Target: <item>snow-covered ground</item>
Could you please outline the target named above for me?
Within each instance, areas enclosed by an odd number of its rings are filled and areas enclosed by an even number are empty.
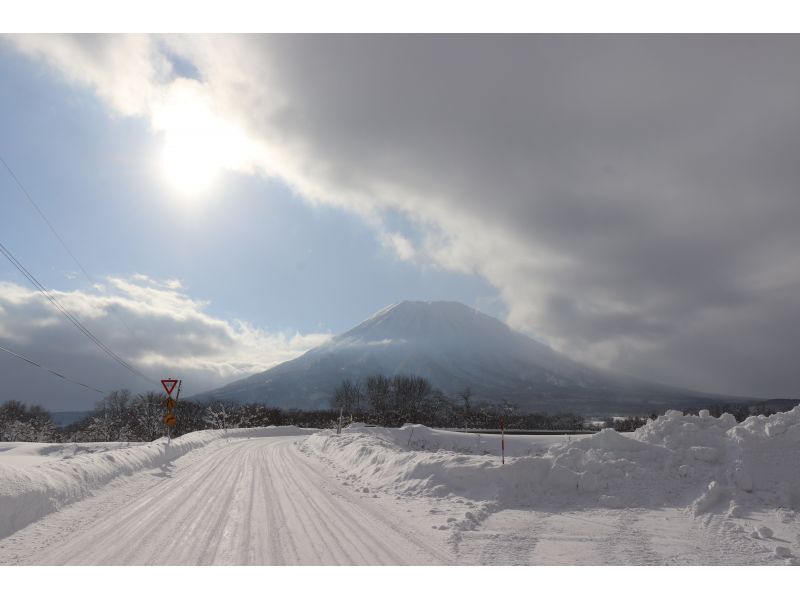
[[[305,458],[294,446],[304,432],[298,429],[264,428],[215,440],[155,467],[113,480],[93,494],[36,521],[0,541],[0,564],[445,564],[453,561],[447,548],[435,538],[430,543],[407,526],[407,521],[388,509],[373,504],[338,484],[321,465]]]
[[[77,443],[50,443],[28,442],[0,442],[0,467],[27,467],[31,465],[38,465],[49,461],[67,459],[89,453],[100,453],[147,444],[139,442],[99,442]]]
[[[609,429],[592,436],[560,437],[506,437],[506,465],[500,466],[500,438],[437,431],[414,425],[395,430],[353,426],[340,436],[323,431],[305,440],[301,449],[326,461],[340,475],[344,483],[368,493],[387,493],[402,497],[424,497],[434,500],[431,525],[445,533],[454,551],[467,561],[484,562],[606,564],[796,564],[800,553],[800,474],[800,408],[770,417],[753,417],[737,425],[733,417],[685,416],[673,411],[633,433],[621,434]]]
[[[55,444],[32,443],[29,448],[19,443],[0,443],[0,538],[68,504],[85,498],[119,476],[129,475],[148,469],[165,466],[181,456],[220,440],[261,435],[295,435],[302,432],[294,427],[276,428],[272,427],[246,430],[202,431],[186,435],[170,442],[165,438],[149,443],[111,443]]]
[[[592,436],[506,436],[506,465],[500,465],[500,437],[433,430],[418,425],[392,429],[353,425],[341,433],[280,428],[195,432],[166,445],[163,441],[132,447],[108,445],[69,449],[69,445],[0,446],[0,563],[141,563],[318,564],[323,563],[428,564],[797,564],[800,550],[800,407],[786,413],[751,418],[738,425],[732,417],[685,416],[673,411],[629,435],[607,430]]]

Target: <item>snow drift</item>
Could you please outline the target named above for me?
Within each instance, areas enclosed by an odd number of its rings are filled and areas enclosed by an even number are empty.
[[[800,406],[790,411],[770,416],[751,417],[739,424],[728,413],[716,419],[703,410],[699,416],[685,416],[673,410],[632,433],[622,434],[609,429],[591,436],[573,437],[547,447],[547,440],[534,437],[507,437],[511,456],[502,467],[497,456],[499,437],[460,434],[461,441],[454,441],[452,434],[412,425],[396,430],[355,426],[338,435],[325,431],[303,440],[304,450],[317,455],[347,472],[352,484],[406,495],[451,496],[490,502],[496,506],[532,506],[544,508],[687,506],[697,515],[714,509],[735,515],[747,508],[800,509]]]
[[[147,444],[146,442],[93,442],[53,443],[20,441],[22,442],[0,442],[0,467],[29,467],[33,465],[38,465],[60,459],[71,458],[82,454],[103,452]]]
[[[53,459],[34,466],[18,467],[13,465],[13,457],[0,458],[0,539],[67,504],[80,500],[121,475],[130,475],[142,470],[159,467],[196,449],[204,447],[216,441],[233,438],[308,434],[312,432],[292,426],[271,427],[200,431],[187,434],[167,443],[167,438],[162,438],[153,442],[125,448],[116,448],[112,445],[124,443],[97,443],[103,450],[92,451],[86,442],[78,447],[77,456],[67,453],[59,459]],[[70,445],[39,445],[39,452],[65,451]]]

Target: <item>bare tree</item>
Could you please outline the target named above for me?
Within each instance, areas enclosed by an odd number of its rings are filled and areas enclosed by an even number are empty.
[[[361,412],[361,405],[363,401],[364,395],[363,391],[359,382],[346,379],[335,390],[331,402],[334,409],[339,410],[352,417],[354,416],[358,417]]]
[[[107,413],[102,412],[91,417],[86,430],[87,434],[87,440],[92,441],[111,441],[114,434],[115,426],[111,418]]]
[[[364,401],[364,393],[360,383],[357,381],[355,382],[350,382],[347,388],[347,391],[350,396],[350,400],[352,407],[351,414],[358,418],[361,416],[362,404]]]
[[[176,402],[174,412],[177,422],[174,431],[173,438],[186,433],[207,428],[207,424],[205,420],[206,408],[204,405],[188,400],[180,400]]]
[[[164,398],[164,394],[158,392],[150,391],[138,396],[131,406],[132,418],[132,424],[136,437],[140,440],[151,441],[163,435],[164,429],[164,425],[162,419],[165,412],[163,405]]]
[[[366,383],[366,398],[370,408],[376,419],[376,421],[382,425],[387,425],[391,408],[391,381],[386,377],[382,375],[368,377]]]
[[[33,427],[29,422],[17,420],[13,420],[4,424],[2,431],[3,441],[17,442],[34,441],[34,432]]]
[[[130,391],[123,389],[111,392],[96,404],[89,430],[93,440],[116,441],[123,441],[132,440],[136,437],[133,428],[133,416],[131,406],[132,401]]]
[[[231,429],[240,427],[242,420],[242,415],[237,405],[219,402],[213,405],[209,405],[206,410],[206,414],[204,420],[211,429]]]
[[[429,400],[432,389],[430,382],[425,378],[417,376],[395,376],[392,381],[395,409],[398,424],[407,423],[420,423],[424,413],[425,404]]]
[[[57,440],[57,432],[49,413],[37,404],[29,407],[18,401],[10,400],[0,405],[0,441],[22,441],[51,442]]]

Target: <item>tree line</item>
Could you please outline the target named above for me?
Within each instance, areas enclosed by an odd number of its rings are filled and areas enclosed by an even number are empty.
[[[163,423],[165,394],[153,392],[134,395],[127,390],[119,390],[110,393],[98,402],[86,417],[63,427],[56,426],[50,413],[39,406],[28,406],[14,399],[0,404],[0,441],[63,442],[148,442],[166,435],[166,427]],[[338,413],[332,409],[304,411],[292,409],[287,410],[268,407],[262,404],[243,404],[227,401],[200,403],[189,400],[179,400],[173,409],[177,422],[171,432],[174,437],[198,430],[290,425],[313,428],[335,428]]]
[[[274,408],[259,403],[242,404],[231,401],[196,402],[189,400],[179,400],[173,410],[178,423],[172,430],[173,437],[203,429],[222,429],[290,425],[312,428],[335,428],[341,413],[346,423],[354,421],[394,428],[405,423],[416,423],[441,428],[496,429],[503,419],[506,429],[548,430],[592,429],[582,416],[570,413],[556,414],[523,411],[509,402],[493,403],[475,401],[469,387],[449,398],[422,376],[377,376],[360,381],[345,380],[334,391],[329,409],[307,410]],[[13,399],[0,404],[0,441],[65,442],[95,442],[99,441],[148,442],[165,435],[163,393],[151,392],[134,395],[126,389],[108,393],[87,416],[78,421],[63,427],[56,426],[49,412],[37,405],[29,406]],[[776,412],[762,403],[709,406],[710,414],[718,418],[723,412],[732,413],[739,423],[751,415],[769,415]],[[608,418],[600,427],[611,427],[620,432],[633,431],[658,416],[654,413],[647,417]],[[684,414],[698,414],[699,408],[684,409]]]
[[[231,401],[216,401],[200,403],[189,400],[179,400],[173,410],[177,423],[170,432],[175,437],[198,430],[290,425],[312,428],[336,428],[341,413],[346,423],[356,421],[394,428],[405,423],[420,423],[431,427],[460,428],[497,428],[502,416],[508,429],[580,429],[584,424],[583,417],[571,414],[521,413],[512,405],[475,402],[469,389],[465,389],[455,398],[449,398],[424,378],[415,376],[372,376],[362,383],[345,380],[334,392],[331,408],[314,410],[282,409],[256,403],[242,404]],[[125,389],[111,392],[98,402],[90,413],[78,421],[62,427],[56,426],[49,412],[39,406],[28,406],[14,399],[0,404],[0,441],[67,442],[148,442],[165,435],[163,393],[149,392],[136,395]]]
[[[588,423],[583,416],[571,413],[555,413],[527,412],[506,401],[490,403],[485,401],[474,402],[470,388],[466,388],[453,397],[448,397],[423,377],[404,375],[390,377],[376,375],[359,382],[347,378],[337,387],[330,403],[336,411],[340,410],[348,419],[382,426],[395,427],[410,422],[423,424],[430,427],[480,429],[497,429],[502,418],[507,429],[548,430],[594,430],[609,427],[621,432],[633,431],[658,417],[659,413],[621,418],[607,418],[596,425]],[[697,415],[701,409],[707,408],[712,416],[718,417],[724,413],[731,413],[738,423],[753,415],[771,415],[777,412],[762,401],[749,403],[715,404],[704,407],[688,408],[683,410],[684,415]]]
[[[481,429],[491,428],[496,430],[502,418],[507,429],[573,430],[583,428],[585,424],[584,417],[573,413],[555,414],[523,412],[515,405],[508,402],[494,403],[473,400],[471,389],[465,388],[454,397],[449,397],[423,377],[410,375],[399,375],[392,377],[376,375],[359,382],[347,378],[335,389],[330,403],[336,412],[341,411],[347,419],[387,427],[396,427],[406,423],[418,423],[431,427]]]
[[[51,442],[57,435],[57,430],[49,413],[38,405],[28,406],[18,401],[10,400],[0,405],[0,441],[18,441]]]

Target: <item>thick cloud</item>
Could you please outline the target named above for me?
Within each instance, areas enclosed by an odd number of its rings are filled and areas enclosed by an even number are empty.
[[[91,291],[53,292],[58,301],[99,338],[129,363],[151,378],[178,377],[188,380],[183,392],[190,394],[218,386],[295,357],[328,339],[328,334],[270,334],[241,321],[230,322],[209,316],[206,303],[190,297],[177,281],[158,282],[141,275],[127,279],[111,279]],[[134,390],[157,390],[110,359],[85,337],[38,292],[7,282],[0,282],[0,345],[25,355],[76,380],[103,390],[111,390],[125,385]],[[4,380],[4,396],[25,398],[54,410],[88,408],[97,397],[78,386],[69,385],[6,354],[0,354],[0,373]],[[36,397],[28,394],[27,380],[35,380]]]
[[[481,275],[496,286],[508,308],[508,323],[538,335],[574,357],[663,381],[725,392],[770,395],[798,394],[791,356],[800,321],[800,304],[792,300],[800,282],[800,169],[796,168],[800,147],[800,37],[779,35],[639,36],[589,35],[393,36],[270,36],[150,38],[14,38],[13,42],[28,54],[44,56],[75,80],[89,84],[118,111],[153,117],[177,77],[169,61],[177,55],[194,66],[202,93],[220,117],[246,130],[260,149],[246,166],[283,179],[308,200],[332,203],[367,217],[401,257]],[[382,217],[388,212],[400,212],[419,227],[414,246]],[[136,102],[125,96],[133,78],[138,78]],[[122,78],[120,61],[132,64]]]

